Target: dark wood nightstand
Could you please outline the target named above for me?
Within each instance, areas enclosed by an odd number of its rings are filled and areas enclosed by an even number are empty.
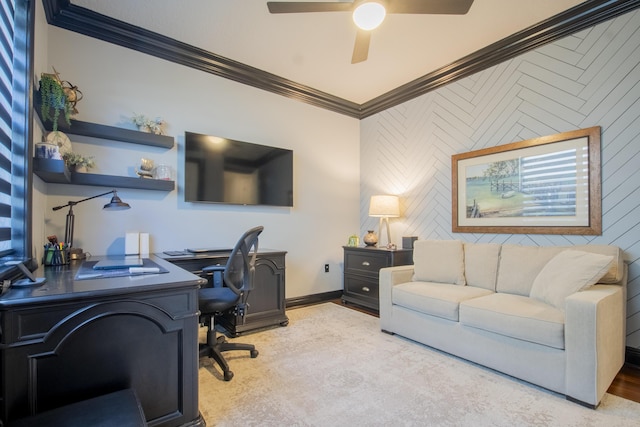
[[[379,269],[388,267],[413,264],[413,249],[400,249],[392,250],[384,248],[368,247],[355,247],[343,246],[344,252],[344,277],[342,301],[358,304],[379,311]]]

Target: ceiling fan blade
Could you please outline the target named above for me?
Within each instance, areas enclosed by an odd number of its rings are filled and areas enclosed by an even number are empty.
[[[270,13],[299,13],[318,12],[351,11],[353,8],[353,3],[349,2],[291,2],[269,1],[267,5]]]
[[[353,64],[361,62],[367,60],[371,34],[371,32],[369,31],[358,29],[355,42],[351,63]]]
[[[387,13],[404,14],[466,14],[470,8],[474,0],[424,0],[420,1],[406,0],[387,0]]]

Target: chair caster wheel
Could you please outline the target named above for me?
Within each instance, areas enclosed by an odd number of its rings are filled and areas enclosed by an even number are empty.
[[[258,350],[252,350],[250,353],[251,358],[256,358],[259,354]]]
[[[224,380],[227,381],[232,381],[230,380],[234,377],[234,373],[231,371],[227,371],[225,372],[224,373]]]

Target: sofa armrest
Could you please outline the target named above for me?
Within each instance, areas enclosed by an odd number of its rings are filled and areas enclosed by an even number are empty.
[[[590,405],[597,406],[616,375],[622,367],[625,357],[626,307],[626,280],[620,285],[596,285],[584,291],[575,293],[566,298],[565,305],[566,395],[571,398]]]
[[[381,268],[379,274],[379,314],[381,330],[389,332],[392,332],[390,328],[391,324],[392,289],[395,285],[411,281],[414,273],[414,265],[405,265],[401,266]]]

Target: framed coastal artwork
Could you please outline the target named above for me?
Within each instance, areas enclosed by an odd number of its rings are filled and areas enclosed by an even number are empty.
[[[601,158],[600,127],[591,127],[455,155],[452,156],[452,232],[523,234],[555,234],[598,235],[602,234],[601,209]]]

